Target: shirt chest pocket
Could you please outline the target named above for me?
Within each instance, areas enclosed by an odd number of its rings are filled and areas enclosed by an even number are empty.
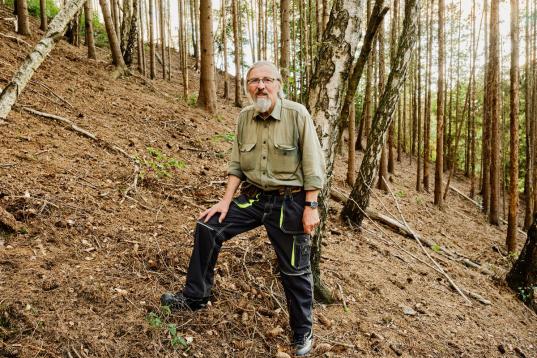
[[[240,166],[243,171],[249,171],[255,169],[256,161],[257,160],[255,150],[256,143],[249,144],[242,144],[239,146],[240,154]]]
[[[274,143],[274,147],[272,151],[272,157],[270,162],[272,171],[274,175],[283,174],[292,174],[296,172],[300,163],[299,156],[299,151],[298,146],[294,144]]]

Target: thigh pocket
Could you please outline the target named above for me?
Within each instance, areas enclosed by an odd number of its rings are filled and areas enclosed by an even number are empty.
[[[295,201],[287,198],[283,200],[280,213],[280,228],[284,233],[291,234],[303,234],[304,232],[302,220],[304,209],[304,207]]]
[[[298,270],[302,270],[310,268],[310,262],[311,242],[309,234],[302,234],[300,235],[293,235],[293,246],[291,256],[291,266]]]

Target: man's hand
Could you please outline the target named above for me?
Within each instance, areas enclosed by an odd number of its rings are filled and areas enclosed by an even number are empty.
[[[303,225],[304,231],[307,234],[311,234],[315,228],[320,222],[319,214],[317,209],[312,208],[308,206],[307,205],[304,209],[302,221]]]
[[[208,209],[199,215],[198,220],[202,220],[204,217],[204,223],[208,222],[213,215],[220,212],[219,223],[222,223],[226,216],[231,202],[227,200],[223,199],[220,201],[209,209]]]

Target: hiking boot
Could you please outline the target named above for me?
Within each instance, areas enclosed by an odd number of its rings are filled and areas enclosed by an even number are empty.
[[[311,350],[313,345],[313,334],[311,329],[309,332],[302,334],[294,334],[293,339],[293,345],[295,349],[295,355],[298,356],[304,356],[308,354]]]
[[[160,301],[161,305],[169,307],[172,311],[184,310],[188,310],[195,311],[200,309],[206,307],[209,297],[203,298],[192,298],[184,296],[182,292],[178,292],[175,294],[169,293],[165,293],[161,296]]]

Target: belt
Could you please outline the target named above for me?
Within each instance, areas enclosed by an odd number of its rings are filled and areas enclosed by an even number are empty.
[[[295,194],[303,191],[303,187],[291,186],[283,186],[276,189],[267,191],[257,187],[252,184],[247,185],[243,185],[241,188],[241,193],[252,197],[258,194],[269,196],[285,196]]]

